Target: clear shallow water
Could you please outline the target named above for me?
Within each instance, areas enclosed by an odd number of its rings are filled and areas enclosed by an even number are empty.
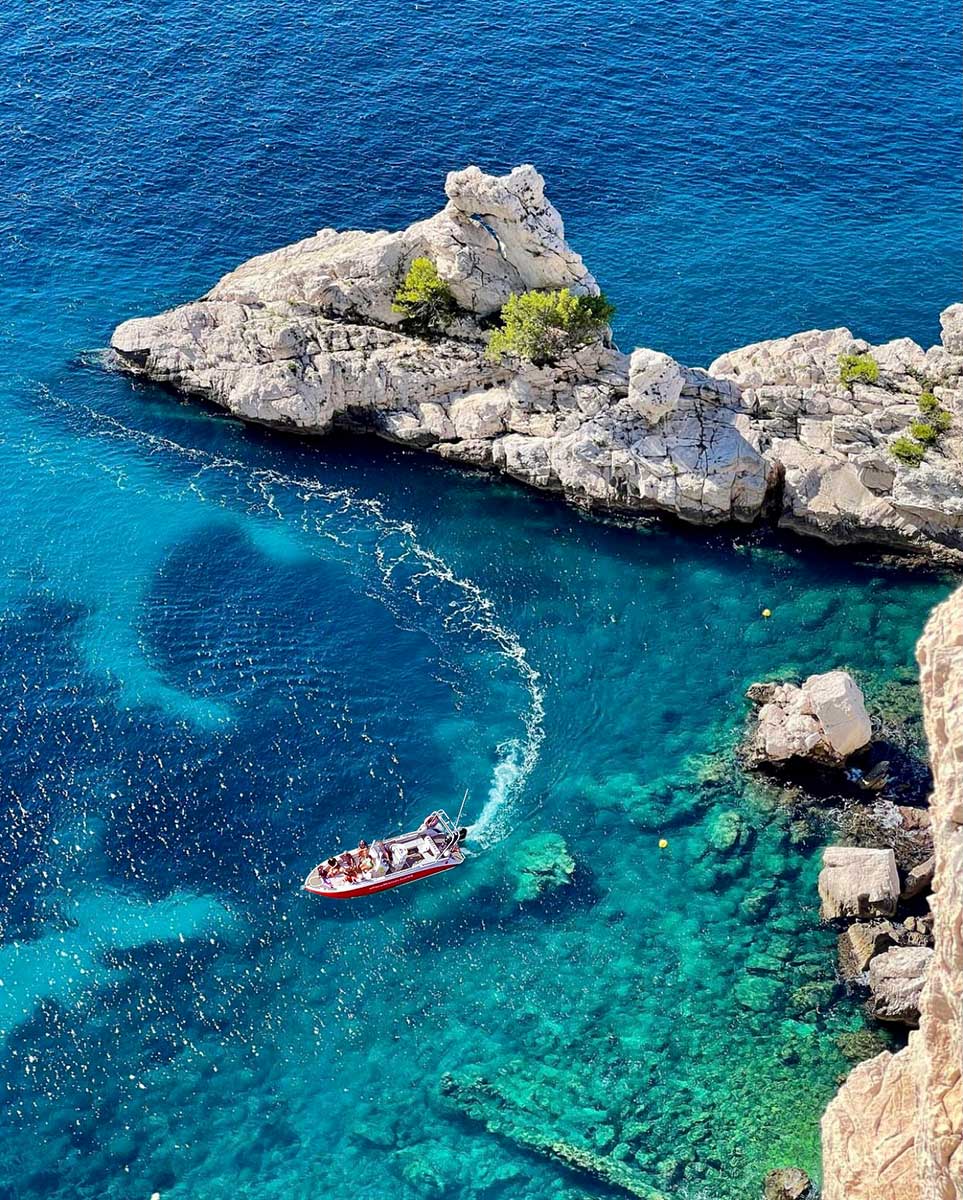
[[[551,502],[393,450],[348,443],[296,443],[244,428],[102,371],[92,355],[118,319],[194,295],[240,258],[326,224],[393,225],[433,210],[444,170],[474,159],[494,168],[531,158],[545,171],[573,238],[620,305],[620,335],[703,361],[732,344],[813,324],[847,323],[868,336],[936,337],[936,311],[956,297],[957,15],[944,5],[911,12],[819,5],[790,25],[776,7],[535,9],[358,4],[320,8],[70,6],[8,13],[4,39],[3,227],[0,656],[4,834],[0,862],[1,1192],[19,1197],[272,1197],[343,1175],[357,1195],[562,1198],[659,1187],[671,1196],[743,1198],[772,1164],[817,1165],[817,1117],[845,1064],[833,1034],[860,1026],[858,1012],[820,991],[833,951],[813,906],[820,832],[795,825],[730,766],[747,682],[774,672],[850,665],[875,690],[912,672],[912,642],[948,583],[857,566],[812,548],[589,523]],[[475,858],[446,879],[335,910],[299,893],[299,880],[329,845],[408,823],[470,787]],[[514,898],[515,840],[558,831],[576,864],[572,883],[521,905]],[[545,1158],[548,1142],[590,1158],[591,1176]]]

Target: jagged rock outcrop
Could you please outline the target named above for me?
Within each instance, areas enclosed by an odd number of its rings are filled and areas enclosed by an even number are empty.
[[[896,1054],[882,1053],[854,1068],[822,1117],[824,1200],[959,1200],[963,1193],[963,1115],[961,1111],[961,1033],[963,1022],[963,730],[963,588],[933,612],[918,647],[925,722],[934,777],[931,805],[935,860],[932,898],[935,942],[919,1001],[919,1029],[910,1032],[908,1045]],[[963,339],[963,331],[957,323],[952,336]]]
[[[963,553],[963,332],[962,304],[943,313],[943,345],[927,352],[905,339],[873,349],[844,330],[814,331],[722,355],[708,371],[683,366],[655,350],[637,350],[629,357],[600,342],[552,366],[487,361],[484,324],[514,291],[567,287],[581,294],[597,294],[596,281],[565,240],[561,216],[545,197],[543,179],[528,164],[498,178],[471,167],[447,176],[447,204],[438,214],[398,232],[322,231],[295,244],[253,258],[225,276],[204,298],[155,317],[129,320],[116,330],[111,343],[121,367],[203,397],[246,419],[319,434],[343,425],[437,452],[450,461],[498,470],[535,487],[556,491],[580,505],[628,513],[667,512],[693,523],[754,522],[772,509],[782,525],[831,540],[877,542],[902,548]],[[406,334],[391,299],[415,257],[431,258],[462,310],[443,337],[429,341]],[[915,404],[926,385],[952,415],[951,427],[917,470],[898,465],[887,444],[919,414]],[[875,386],[840,384],[838,355],[872,349],[881,373]]]
[[[900,890],[899,878],[893,850],[834,846],[830,846],[823,852],[823,865],[818,882],[822,918],[828,920],[849,917],[889,916],[895,913]]]
[[[835,766],[870,742],[872,731],[861,690],[846,671],[836,670],[824,674],[809,676],[800,687],[790,683],[758,683],[751,686],[747,693],[749,699],[761,705],[755,727],[746,749],[748,760],[755,765],[783,763],[794,758]]]

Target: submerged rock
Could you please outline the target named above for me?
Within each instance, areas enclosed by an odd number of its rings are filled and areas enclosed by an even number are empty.
[[[900,887],[893,850],[832,846],[823,851],[823,866],[818,882],[822,917],[827,920],[845,917],[891,916],[895,913]]]
[[[763,1190],[763,1200],[811,1200],[814,1195],[812,1184],[808,1175],[800,1169],[794,1168],[782,1168],[771,1171],[766,1175]]]
[[[802,759],[826,765],[841,765],[851,754],[869,744],[872,729],[860,689],[848,672],[837,670],[808,677],[800,687],[791,683],[771,684],[753,684],[747,692],[748,698],[761,705],[747,751],[749,761],[755,765],[771,765],[784,763],[791,759]]]
[[[531,901],[570,883],[576,865],[561,835],[553,832],[545,832],[528,838],[521,842],[510,858],[509,869],[516,881],[512,899],[520,903]]]
[[[835,1039],[837,1045],[841,1052],[852,1062],[860,1062],[879,1054],[888,1050],[889,1044],[886,1035],[877,1030],[862,1029],[853,1031],[846,1031],[837,1035]]]
[[[684,366],[656,350],[638,349],[629,358],[601,340],[554,364],[493,363],[484,356],[487,325],[512,293],[567,287],[579,294],[597,294],[597,282],[565,239],[562,217],[545,196],[544,180],[532,166],[526,164],[499,178],[471,166],[446,177],[447,204],[436,215],[397,232],[323,231],[250,260],[228,274],[199,300],[154,317],[129,320],[116,329],[111,343],[120,367],[212,401],[242,418],[317,434],[338,427],[370,431],[475,467],[491,468],[585,506],[630,513],[667,512],[692,523],[754,522],[773,511],[780,525],[832,541],[878,543],[914,550],[963,553],[963,351],[954,307],[943,313],[943,345],[925,353],[906,338],[874,349],[844,329],[813,331],[734,350],[706,370]],[[414,258],[430,258],[459,309],[440,336],[427,340],[408,333],[392,299]],[[889,444],[917,417],[924,382],[950,416],[950,425],[917,468],[900,464]],[[840,381],[840,355],[872,354],[879,377],[873,386]]]

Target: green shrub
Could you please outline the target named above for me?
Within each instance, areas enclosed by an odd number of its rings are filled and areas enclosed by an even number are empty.
[[[932,424],[922,421],[916,421],[911,424],[909,432],[914,439],[925,447],[933,446],[940,436],[937,430]]]
[[[929,416],[929,423],[941,434],[948,430],[952,422],[951,414],[945,409],[939,408]]]
[[[601,338],[615,310],[603,296],[575,296],[568,288],[557,291],[534,291],[511,295],[501,311],[502,326],[490,335],[486,354],[492,359],[499,362],[505,355],[528,359],[536,363],[552,362],[570,352]]]
[[[850,386],[855,383],[875,384],[879,378],[879,366],[870,354],[851,354],[839,356],[840,377],[841,382]]]
[[[905,436],[901,436],[893,441],[890,447],[890,451],[897,460],[907,466],[918,467],[924,458],[926,447],[919,442]]]
[[[457,312],[457,305],[447,283],[440,277],[436,268],[430,259],[422,257],[413,260],[402,284],[395,293],[391,311],[404,315],[404,324],[413,332],[424,335],[443,331]]]
[[[928,391],[924,391],[918,398],[918,406],[921,412],[928,415],[934,413],[940,409],[939,402],[934,394]]]

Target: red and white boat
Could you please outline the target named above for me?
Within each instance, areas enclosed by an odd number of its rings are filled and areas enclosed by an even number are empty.
[[[461,845],[468,831],[455,825],[444,811],[438,810],[430,814],[417,829],[411,832],[373,842],[370,847],[362,841],[356,849],[328,858],[312,870],[304,882],[304,889],[314,894],[334,898],[345,898],[368,895],[413,882],[461,865],[465,860]]]

